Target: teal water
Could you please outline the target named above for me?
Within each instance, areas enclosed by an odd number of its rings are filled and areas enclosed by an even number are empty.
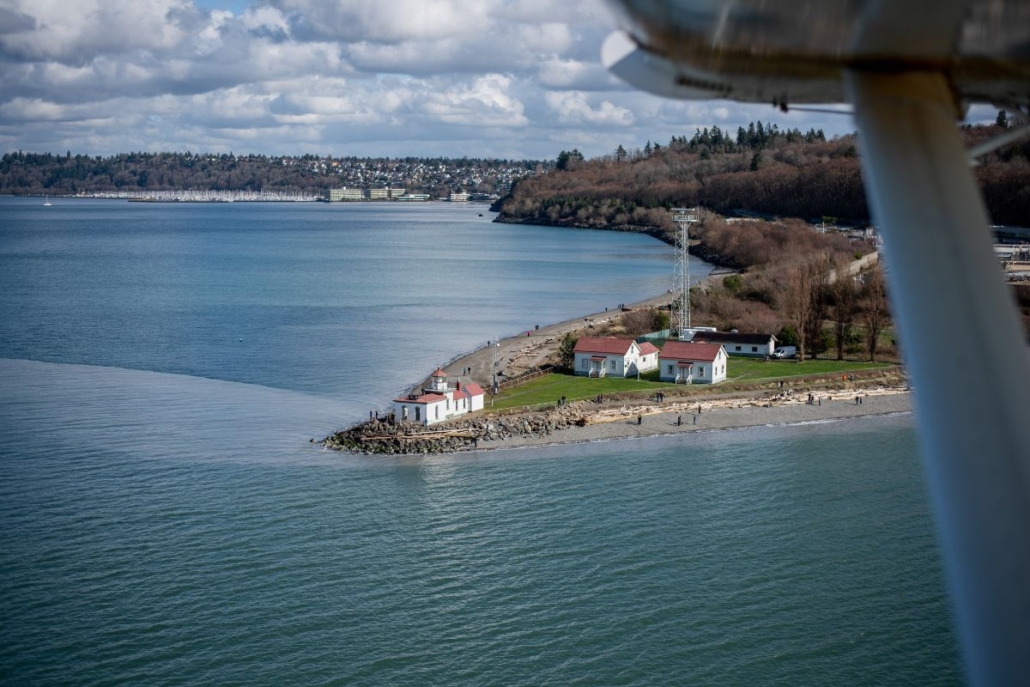
[[[909,417],[413,459],[383,459],[324,452],[309,443],[444,360],[484,339],[660,291],[672,270],[669,249],[645,237],[495,225],[456,208],[346,210],[323,206],[143,206],[79,202],[56,224],[28,201],[0,200],[0,683],[37,685],[190,684],[474,685],[543,684],[959,684],[962,676]],[[383,347],[398,352],[369,372],[366,360]]]

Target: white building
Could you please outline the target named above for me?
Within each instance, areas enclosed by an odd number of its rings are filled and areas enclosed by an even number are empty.
[[[464,192],[451,192],[449,195],[449,202],[469,202],[469,194]]]
[[[361,201],[365,199],[365,190],[358,188],[348,188],[344,187],[339,189],[330,189],[329,194],[329,202],[350,201]]]
[[[413,422],[427,426],[458,417],[477,410],[482,410],[484,406],[484,390],[476,383],[465,383],[457,382],[452,387],[447,380],[447,375],[442,369],[438,369],[432,374],[429,386],[422,389],[421,393],[411,394],[405,397],[394,399],[394,414],[397,422]]]
[[[659,350],[649,342],[638,344],[633,339],[622,339],[614,337],[583,337],[578,340],[574,350],[574,371],[576,375],[595,377],[615,376],[626,377],[657,369]]]
[[[723,345],[728,355],[733,356],[744,356],[765,358],[771,356],[777,345],[777,340],[775,336],[770,334],[760,334],[731,332],[697,331],[690,340],[695,343],[718,343]]]
[[[659,355],[659,377],[661,381],[690,384],[695,383],[708,383],[713,384],[725,381],[726,377],[727,354],[722,344],[708,343],[668,342],[663,347]]]

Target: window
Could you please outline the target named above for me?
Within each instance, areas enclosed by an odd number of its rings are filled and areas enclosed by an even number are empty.
[[[741,350],[741,346],[739,346],[739,345],[735,347],[735,350],[738,352],[742,351]]]
[[[700,366],[698,370],[700,376],[704,376],[705,372],[704,371],[704,367],[702,366]]]
[[[446,409],[449,410],[450,410],[450,400],[449,398],[445,400],[446,405]]]
[[[420,407],[416,406],[415,411],[415,419],[416,421],[420,421]]]
[[[670,374],[670,375],[674,373],[674,366],[671,364],[670,363],[667,367],[668,374]]]
[[[758,348],[757,346],[753,346],[752,348],[752,352],[756,353],[758,352]]]
[[[435,419],[439,419],[439,405],[435,406]]]
[[[582,369],[586,370],[589,366],[589,362],[586,358],[582,358]]]
[[[402,406],[402,420],[407,420],[408,418],[408,408],[406,405]]]
[[[614,360],[610,361],[610,369],[611,371],[615,371],[616,369],[616,362],[617,361]]]

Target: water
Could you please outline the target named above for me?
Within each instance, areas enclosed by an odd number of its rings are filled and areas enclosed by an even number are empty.
[[[454,355],[490,337],[660,292],[671,278],[671,251],[646,237],[489,224],[474,207],[162,206],[54,201],[55,218],[31,201],[0,200],[0,683],[57,685],[279,683],[294,684],[958,684],[962,679],[909,417],[453,456],[384,459],[323,452],[309,443]]]

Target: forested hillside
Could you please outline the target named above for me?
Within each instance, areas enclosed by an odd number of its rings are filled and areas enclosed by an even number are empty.
[[[636,227],[671,228],[670,207],[700,205],[726,215],[742,211],[774,216],[813,219],[829,217],[858,222],[869,221],[869,212],[862,182],[855,134],[827,141],[820,131],[779,130],[777,126],[765,127],[760,122],[730,135],[716,127],[697,131],[692,138],[676,137],[666,146],[648,144],[641,152],[629,154],[620,146],[613,155],[586,161],[578,151],[562,151],[553,170],[521,181],[499,205],[502,221],[593,227]],[[1030,141],[1003,148],[982,158],[974,170],[995,224],[1030,225]],[[1003,132],[1002,125],[963,127],[963,135],[971,145]]]

